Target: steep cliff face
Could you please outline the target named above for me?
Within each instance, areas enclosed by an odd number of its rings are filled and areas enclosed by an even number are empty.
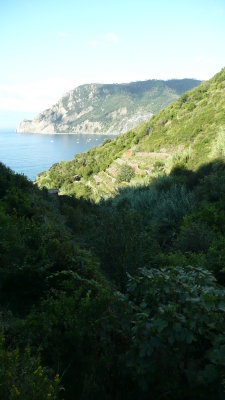
[[[89,84],[80,86],[64,95],[58,102],[49,109],[45,110],[32,120],[25,120],[20,123],[16,132],[53,133],[88,133],[117,134],[128,130],[147,120],[154,114],[158,112],[180,96],[184,92],[200,84],[200,81],[189,79],[164,81],[154,80],[124,84]]]

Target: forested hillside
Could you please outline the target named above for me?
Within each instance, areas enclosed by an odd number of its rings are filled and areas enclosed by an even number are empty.
[[[5,400],[79,399],[136,400],[225,400],[225,167],[224,156],[224,98],[225,69],[210,81],[188,93],[146,124],[97,148],[77,156],[71,162],[57,164],[37,179],[40,186],[60,188],[61,196],[50,195],[45,187],[40,188],[0,164],[0,297],[1,315],[0,370],[0,399]],[[95,179],[111,168],[115,169],[115,181],[104,192]],[[136,170],[133,163],[136,157],[141,157]],[[82,181],[74,181],[74,173],[80,177]]]
[[[41,192],[23,178],[1,167],[0,241],[1,245],[0,262],[1,341],[0,391],[1,399],[45,399],[50,398],[79,399],[123,399],[224,399],[225,293],[225,164],[218,160],[193,172],[182,168],[173,170],[168,177],[157,178],[147,187],[126,189],[116,198],[97,205],[64,196],[54,200],[45,190]]]

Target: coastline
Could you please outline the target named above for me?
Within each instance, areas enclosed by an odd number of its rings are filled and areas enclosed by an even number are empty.
[[[25,132],[17,131],[17,129],[13,132],[21,134],[30,134],[47,135],[84,135],[101,136],[117,136],[120,134],[124,134],[121,132],[122,133],[108,132],[101,133],[93,132],[56,132]]]

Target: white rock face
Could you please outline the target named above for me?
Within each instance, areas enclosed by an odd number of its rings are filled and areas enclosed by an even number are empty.
[[[55,129],[53,124],[50,123],[50,121],[39,121],[36,119],[32,121],[30,120],[25,120],[20,123],[17,129],[17,132],[26,133],[55,133]]]
[[[45,110],[32,120],[23,120],[17,128],[17,132],[28,133],[83,133],[117,134],[128,130],[149,119],[154,113],[159,111],[178,98],[185,90],[185,86],[190,89],[200,84],[200,81],[190,80],[162,81],[155,80],[125,84],[108,84],[110,85],[94,84],[82,85],[67,93],[54,105],[49,109]]]

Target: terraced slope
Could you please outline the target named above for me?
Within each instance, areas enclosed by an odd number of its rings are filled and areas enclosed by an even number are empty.
[[[150,121],[112,140],[106,140],[101,147],[91,149],[87,153],[76,155],[74,160],[57,164],[36,178],[39,186],[50,188],[60,188],[60,194],[67,194],[92,198],[96,200],[114,195],[120,188],[129,185],[143,184],[150,181],[153,177],[163,174],[167,174],[175,167],[189,168],[195,170],[201,165],[219,157],[225,158],[225,68],[209,81],[203,83],[198,87],[186,93],[178,100],[156,115],[152,117]],[[121,164],[131,165],[134,175],[129,182],[118,182],[118,175],[121,171]],[[78,174],[81,178],[80,182],[74,182],[73,174]]]

